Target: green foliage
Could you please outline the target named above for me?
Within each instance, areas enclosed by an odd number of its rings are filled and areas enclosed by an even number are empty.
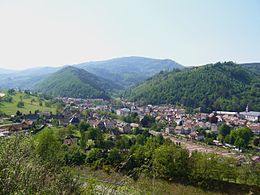
[[[107,160],[109,164],[113,165],[117,165],[121,162],[122,158],[122,155],[121,155],[119,150],[117,148],[113,148],[108,154]]]
[[[132,113],[128,114],[128,115],[123,117],[123,120],[128,123],[139,123],[139,118],[137,113]]]
[[[14,89],[10,89],[6,92],[10,95],[15,95],[16,91]]]
[[[139,83],[159,72],[162,70],[171,70],[175,68],[184,68],[181,65],[171,60],[167,59],[159,60],[161,59],[155,59],[140,57],[133,56],[129,57],[126,57],[113,59],[105,61],[95,62],[80,64],[78,67],[82,68],[94,74],[112,81],[120,85],[124,89],[129,88],[127,87],[133,86]]]
[[[155,123],[155,118],[153,116],[145,115],[143,119],[141,120],[141,124],[142,126],[147,128],[152,127]]]
[[[30,137],[17,136],[19,137],[13,137],[6,139],[0,139],[0,194],[79,194],[80,188],[78,180],[73,177],[67,170],[61,167],[54,164],[51,166],[44,161],[40,161],[38,157],[35,154],[35,148],[32,141]]]
[[[23,101],[19,101],[17,104],[18,109],[19,108],[23,108],[24,106],[24,102]]]
[[[116,88],[116,86],[113,82],[109,82],[90,73],[84,70],[68,66],[53,74],[35,86],[35,90],[43,93],[48,95],[57,96],[73,97],[86,98],[101,98],[108,99],[109,97],[108,91],[110,91],[114,88]]]
[[[250,141],[253,136],[252,131],[248,128],[239,128],[232,130],[230,134],[230,143],[233,144],[239,148],[243,148],[247,147]]]
[[[231,127],[226,124],[224,124],[220,126],[219,130],[219,134],[220,134],[225,137],[226,135],[230,134],[231,128]]]
[[[81,165],[85,163],[86,156],[84,152],[83,153],[79,146],[75,145],[71,145],[73,146],[64,146],[65,148],[65,153],[64,158],[66,165]]]
[[[101,159],[103,156],[102,150],[98,148],[92,148],[89,152],[88,150],[86,162],[88,163],[92,163],[96,161]]]
[[[185,69],[181,71],[162,72],[144,82],[140,85],[127,91],[125,95],[129,100],[138,102],[142,104],[181,104],[187,107],[196,108],[200,107],[202,112],[210,112],[214,110],[243,111],[248,103],[251,110],[260,110],[260,104],[259,100],[260,96],[260,73],[231,62],[222,63],[212,64],[199,67]]]
[[[81,121],[79,125],[79,127],[80,131],[84,132],[87,131],[90,126],[89,124],[84,121]]]
[[[39,111],[50,112],[55,113],[56,107],[55,109],[55,104],[52,104],[52,107],[46,107],[44,103],[48,101],[45,99],[42,100],[42,106],[39,106],[39,101],[37,97],[38,96],[23,93],[21,92],[16,92],[12,95],[8,94],[9,95],[4,96],[8,98],[8,101],[1,101],[0,106],[0,110],[1,110],[8,115],[15,115],[15,114],[19,105],[19,110],[24,114],[28,114],[37,110]],[[22,103],[19,102],[24,102]]]
[[[10,104],[13,100],[13,99],[11,95],[5,95],[4,97],[0,99],[0,101],[9,102]]]
[[[52,129],[46,129],[43,131],[39,133],[36,139],[37,143],[36,148],[37,155],[38,154],[42,160],[53,163],[60,163],[63,159],[63,154],[61,149],[61,145],[59,142]]]
[[[179,179],[186,178],[187,174],[189,171],[188,161],[189,155],[187,151],[182,149],[172,144],[168,145],[163,145],[156,149],[153,156],[153,170],[159,178],[160,177],[167,179],[177,178]]]

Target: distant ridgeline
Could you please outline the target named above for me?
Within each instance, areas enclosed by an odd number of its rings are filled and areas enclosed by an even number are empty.
[[[124,95],[129,101],[136,101],[142,104],[181,104],[187,107],[194,108],[201,108],[201,111],[205,112],[209,112],[214,110],[243,111],[248,103],[250,110],[260,110],[260,64],[243,64],[239,65],[232,62],[225,62],[223,63],[209,64],[204,66],[188,68],[182,70],[177,70],[161,72],[158,74],[147,80],[138,86],[127,90]]]
[[[73,67],[80,68],[99,77],[109,81],[109,82],[116,83],[122,89],[126,89],[131,86],[133,86],[142,82],[148,78],[158,73],[162,70],[171,70],[177,68],[184,68],[183,66],[170,59],[156,59],[141,57],[133,56],[131,57],[126,57],[116,58],[108,60],[102,61],[89,62],[78,64],[73,65]],[[33,68],[21,71],[17,71],[11,70],[0,69],[0,89],[15,88],[27,89],[31,89],[37,84],[45,79],[52,74],[60,70],[65,67],[40,67],[38,68]]]

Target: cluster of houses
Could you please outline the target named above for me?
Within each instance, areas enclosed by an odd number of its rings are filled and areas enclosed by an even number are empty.
[[[29,120],[24,120],[20,123],[12,123],[8,124],[0,125],[0,137],[7,137],[14,133],[26,132],[34,128],[35,127],[35,123],[33,121]]]
[[[88,122],[92,127],[99,128],[103,131],[109,131],[113,135],[125,133],[130,133],[135,128],[139,128],[140,124],[134,123],[127,123],[121,120],[122,116],[126,116],[131,113],[136,113],[140,121],[141,121],[146,114],[155,118],[156,123],[163,124],[164,129],[160,130],[168,134],[173,134],[186,135],[196,140],[200,141],[204,139],[204,136],[198,129],[206,130],[216,134],[218,133],[218,129],[221,124],[225,123],[231,126],[242,127],[249,127],[255,135],[260,135],[260,125],[259,121],[260,117],[260,112],[255,112],[249,111],[247,107],[245,112],[241,112],[239,113],[235,112],[217,111],[211,114],[203,113],[199,113],[191,115],[186,113],[185,109],[171,105],[164,105],[160,106],[156,105],[139,106],[134,103],[122,101],[122,107],[116,109],[112,103],[102,99],[62,98],[58,98],[58,100],[63,102],[64,105],[61,113],[55,115],[50,112],[44,112],[30,113],[26,115],[20,116],[18,122],[16,117],[12,124],[0,125],[0,136],[4,136],[9,135],[13,132],[22,131],[32,129],[37,122],[41,121],[42,125],[52,125],[54,120],[59,126],[66,126],[70,124],[77,125],[82,121]],[[105,115],[101,113],[113,113],[119,117],[112,117],[109,115]]]
[[[256,112],[248,111],[248,106],[246,110],[247,111],[238,113],[238,112],[217,111],[210,114],[203,113],[199,113],[192,115],[184,115],[180,117],[173,119],[176,125],[176,126],[172,125],[168,122],[168,127],[166,127],[165,132],[167,134],[179,134],[188,135],[192,138],[200,141],[204,139],[204,137],[197,129],[203,129],[209,131],[215,134],[218,134],[218,130],[220,125],[224,123],[232,127],[246,127],[250,128],[255,135],[260,135],[260,112]],[[164,115],[164,117],[160,116],[160,121],[162,117],[165,120],[170,117]]]

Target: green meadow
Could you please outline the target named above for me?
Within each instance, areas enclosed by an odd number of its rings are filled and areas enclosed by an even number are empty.
[[[48,107],[46,106],[46,102],[49,102],[45,100],[38,100],[40,99],[36,96],[31,95],[19,92],[18,92],[14,95],[9,95],[12,97],[12,101],[10,102],[1,101],[0,104],[0,112],[2,112],[8,115],[15,115],[18,110],[24,114],[28,114],[31,111],[33,114],[35,110],[46,112],[48,111],[53,113],[54,115],[56,112],[56,105],[48,105]],[[24,102],[24,106],[22,107],[18,107],[17,105],[20,101]],[[40,106],[40,102],[43,102],[42,103],[42,106]]]

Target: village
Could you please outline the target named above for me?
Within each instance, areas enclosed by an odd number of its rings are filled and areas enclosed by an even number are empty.
[[[36,133],[46,127],[59,126],[67,127],[69,125],[73,125],[78,126],[81,121],[85,121],[93,127],[98,128],[104,132],[108,132],[112,136],[116,136],[122,134],[130,134],[137,129],[148,129],[150,133],[155,135],[162,134],[165,138],[169,138],[175,142],[184,145],[190,152],[194,151],[211,152],[222,155],[243,157],[241,149],[232,145],[219,140],[219,129],[221,125],[225,124],[231,127],[246,127],[250,129],[256,139],[259,139],[260,131],[260,112],[249,111],[248,105],[244,112],[239,112],[216,111],[212,113],[203,113],[187,114],[185,109],[171,105],[152,105],[140,106],[133,102],[128,102],[124,100],[117,100],[117,105],[112,101],[100,99],[64,98],[57,98],[57,101],[62,102],[63,106],[62,110],[58,113],[34,111],[27,114],[23,114],[17,111],[16,115],[6,116],[0,118],[0,137],[7,137],[15,133]],[[77,137],[69,137],[64,140],[64,144],[70,144],[77,141]],[[254,155],[252,159],[258,163],[260,160],[259,155]],[[259,154],[259,144],[252,149]]]

